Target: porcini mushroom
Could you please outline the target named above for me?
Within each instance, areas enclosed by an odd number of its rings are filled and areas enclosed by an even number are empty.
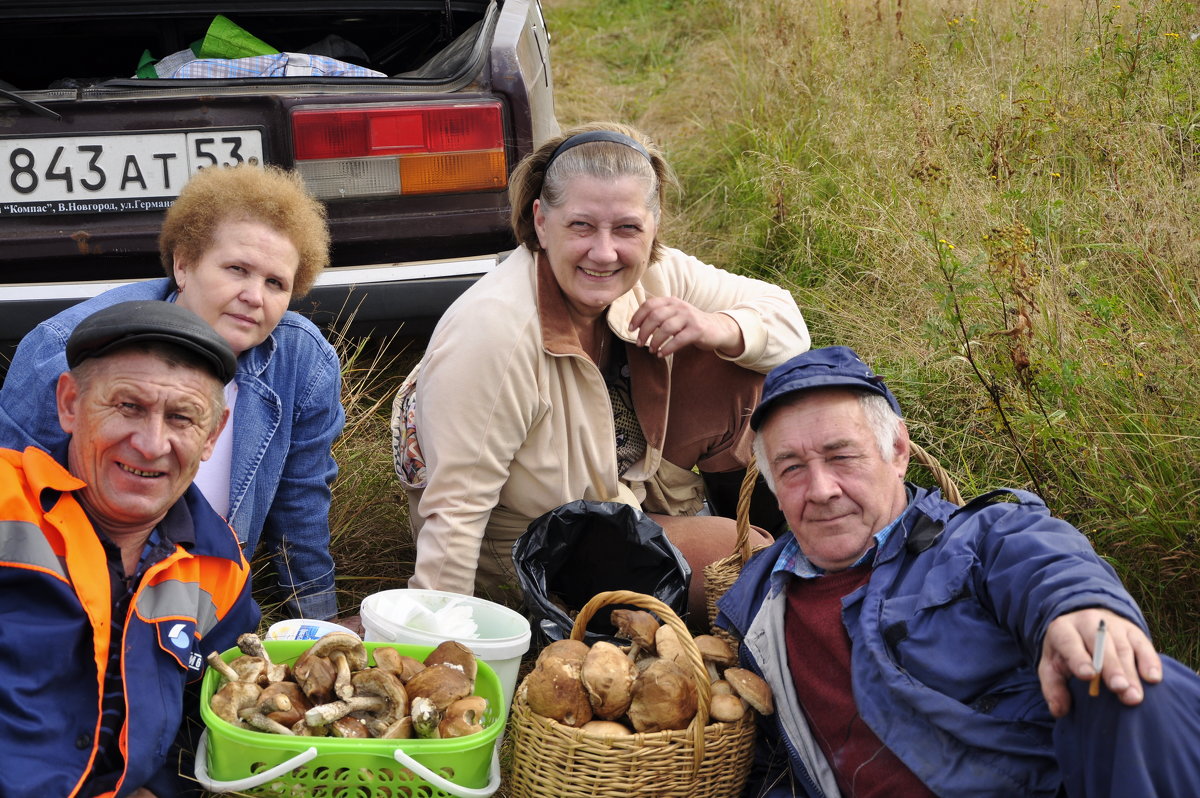
[[[747,669],[732,667],[726,669],[724,674],[725,680],[729,682],[735,694],[741,698],[762,715],[771,715],[774,711],[772,694],[769,686],[763,679]]]
[[[268,682],[266,674],[267,670],[266,662],[259,657],[243,653],[227,663],[239,676],[240,681],[256,682],[265,687]]]
[[[690,667],[687,653],[674,628],[663,624],[655,633],[655,647],[658,657],[673,662],[686,670]]]
[[[351,679],[352,672],[365,668],[367,663],[367,654],[363,641],[352,633],[335,632],[326,635],[317,640],[310,649],[312,655],[326,658],[335,665],[336,673],[334,684],[334,693],[344,700],[349,699],[353,694]]]
[[[260,637],[254,633],[244,633],[238,637],[237,644],[239,649],[248,655],[256,657],[262,660],[265,666],[265,674],[268,682],[281,682],[287,677],[287,666],[273,663]]]
[[[696,714],[698,703],[696,687],[691,677],[679,666],[665,659],[660,659],[639,675],[634,684],[632,700],[628,712],[629,719],[638,732],[653,732],[686,728]]]
[[[710,683],[720,680],[720,673],[718,668],[725,668],[737,665],[737,655],[729,645],[722,639],[713,635],[697,635],[693,640],[708,671]]]
[[[590,650],[589,646],[582,641],[568,638],[562,640],[558,640],[550,643],[539,652],[535,664],[551,657],[557,657],[569,661],[573,661],[581,665]]]
[[[523,682],[526,700],[531,710],[540,715],[551,718],[567,725],[577,727],[592,719],[593,713],[590,701],[581,680],[581,667],[573,662],[556,657],[550,657],[536,665]]]
[[[404,686],[396,676],[378,668],[371,668],[356,672],[352,678],[356,697],[373,696],[384,699],[387,705],[374,713],[379,720],[389,725],[409,713],[407,692]]]
[[[724,722],[735,722],[745,715],[746,705],[742,699],[730,693],[721,693],[711,695],[709,711],[710,720]]]
[[[415,733],[413,720],[411,715],[406,715],[390,725],[381,732],[378,736],[382,739],[409,739],[413,737]]]
[[[305,721],[308,725],[316,727],[326,725],[355,711],[364,710],[370,712],[378,712],[387,708],[386,700],[377,696],[355,696],[348,699],[340,699],[328,703],[316,705],[305,712]]]
[[[291,736],[295,734],[292,729],[277,722],[266,715],[258,705],[253,705],[239,711],[238,715],[240,719],[250,726],[264,732]]]
[[[483,731],[482,721],[487,709],[487,700],[481,696],[470,696],[453,702],[447,709],[438,725],[438,736],[442,739],[458,738]]]
[[[634,732],[623,724],[615,721],[607,720],[592,720],[580,727],[581,731],[594,736],[611,738],[611,737],[631,736]]]
[[[626,714],[632,697],[632,689],[636,674],[635,667],[626,654],[614,645],[604,641],[597,641],[591,648],[580,669],[580,678],[585,689],[595,717],[605,720],[614,720]]]
[[[368,738],[371,736],[365,724],[359,719],[347,716],[335,720],[329,724],[331,736],[343,738]]]
[[[448,640],[441,643],[425,657],[424,662],[426,668],[441,664],[460,668],[473,684],[477,675],[477,661],[473,652],[463,644],[453,640]]]
[[[415,675],[425,668],[425,664],[412,657],[401,654],[395,649],[387,647],[379,647],[374,650],[373,654],[375,662],[375,666],[391,673],[405,683]]]
[[[660,625],[657,619],[650,613],[642,610],[614,609],[610,615],[610,620],[617,630],[616,637],[632,641],[628,656],[632,660],[636,660],[639,653],[643,651],[655,652],[655,636]]]
[[[420,696],[431,700],[441,712],[452,703],[473,693],[473,683],[459,667],[445,663],[429,666],[411,678],[405,687],[411,701]]]
[[[242,709],[254,707],[262,689],[255,683],[236,680],[226,683],[214,693],[210,701],[210,707],[217,716],[230,723],[244,729],[245,725],[239,715]]]
[[[423,696],[413,697],[410,705],[413,730],[418,738],[437,738],[438,732],[438,726],[442,718],[443,713],[431,700]]]
[[[269,718],[290,728],[298,721],[302,720],[305,713],[312,705],[299,685],[293,681],[282,681],[269,684],[263,691],[258,702],[259,706]]]
[[[207,656],[206,661],[210,667],[217,671],[228,682],[232,682],[241,681],[240,674],[236,671],[227,663],[223,660],[218,652],[214,651]]]
[[[292,667],[292,676],[313,704],[321,704],[333,701],[336,696],[334,690],[336,675],[336,667],[330,660],[313,654],[311,646],[301,654]]]

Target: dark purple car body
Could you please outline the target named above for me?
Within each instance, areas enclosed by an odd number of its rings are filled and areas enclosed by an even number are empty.
[[[432,323],[456,296],[514,246],[508,224],[507,176],[518,160],[559,129],[554,116],[548,38],[538,0],[356,0],[226,2],[94,0],[19,2],[0,0],[0,340],[14,340],[47,315],[121,281],[162,276],[156,240],[163,209],[194,170],[249,159],[297,169],[327,206],[333,240],[332,263],[309,297],[294,306],[326,324],[355,313],[356,324],[420,330]],[[164,57],[198,52],[219,14],[280,52],[284,74],[237,77],[134,77],[140,65],[164,70]],[[316,74],[314,53],[360,74]]]

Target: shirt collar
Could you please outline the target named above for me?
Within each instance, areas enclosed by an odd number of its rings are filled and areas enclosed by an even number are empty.
[[[826,571],[813,563],[803,553],[793,535],[783,546],[772,569],[771,578],[773,589],[777,589],[786,583],[786,577],[790,575],[805,579],[817,578],[825,575]],[[891,522],[873,535],[873,545],[850,567],[857,567],[874,560],[876,553],[880,551],[894,531],[900,526],[912,501],[912,492],[909,490],[909,505]]]

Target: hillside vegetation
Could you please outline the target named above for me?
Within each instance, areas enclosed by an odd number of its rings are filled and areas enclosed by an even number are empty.
[[[886,376],[905,407],[912,436],[938,457],[968,496],[1001,485],[1030,489],[1085,532],[1140,599],[1161,648],[1195,666],[1200,663],[1195,607],[1200,606],[1200,331],[1200,235],[1200,44],[1191,37],[1200,26],[1196,4],[1167,0],[1120,4],[1090,0],[994,0],[987,2],[775,0],[547,0],[559,117],[564,124],[613,118],[640,126],[662,143],[684,186],[664,239],[710,262],[786,285],[804,310],[816,345],[849,344]]]

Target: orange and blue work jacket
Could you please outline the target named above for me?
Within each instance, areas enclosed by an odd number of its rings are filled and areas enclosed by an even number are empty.
[[[0,448],[0,796],[84,796],[97,759],[105,672],[109,666],[112,599],[106,553],[90,521],[72,493],[85,486],[44,451],[31,447],[22,452]],[[117,740],[125,768],[114,790],[101,795],[127,795],[143,785],[163,798],[179,791],[179,762],[171,754],[187,718],[198,715],[194,689],[208,653],[233,647],[239,634],[256,629],[261,614],[250,594],[250,572],[234,534],[193,485],[175,506],[190,514],[195,541],[176,542],[166,557],[148,566],[133,591],[123,629],[121,665],[126,717]]]

